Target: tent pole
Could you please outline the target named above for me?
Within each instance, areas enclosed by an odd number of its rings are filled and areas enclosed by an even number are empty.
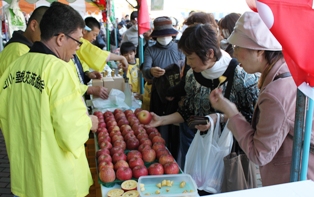
[[[302,156],[301,173],[300,178],[301,182],[303,180],[307,180],[307,172],[308,168],[309,154],[311,137],[312,125],[313,113],[314,103],[313,99],[309,98],[308,99],[308,107],[306,116],[305,131],[304,136],[304,140]]]
[[[298,88],[297,93],[296,105],[295,116],[294,132],[293,141],[293,151],[291,164],[290,173],[290,182],[292,182],[299,181],[300,169],[301,154],[302,146],[302,139],[304,127],[304,123],[305,117],[304,118],[305,112],[306,101],[306,97]]]

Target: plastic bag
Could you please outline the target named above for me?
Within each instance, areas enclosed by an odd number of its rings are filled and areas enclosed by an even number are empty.
[[[214,128],[211,126],[206,135],[201,135],[200,131],[198,130],[193,140],[187,153],[186,158],[184,172],[191,175],[195,181],[197,185],[199,190],[203,190],[207,192],[213,193],[217,193],[221,192],[221,187],[223,179],[223,173],[224,167],[223,158],[230,153],[232,146],[233,142],[233,138],[232,134],[226,126],[221,133],[219,114],[218,116],[217,123]],[[214,125],[211,116],[206,116],[209,118],[211,125]]]
[[[12,0],[11,4],[5,6],[5,14],[8,21],[9,33],[9,37],[11,38],[14,31],[20,30],[25,31],[27,25],[26,24],[25,18],[24,15],[20,9],[19,5],[17,0]]]
[[[92,100],[93,106],[98,109],[109,109],[107,110],[119,108],[122,109],[129,109],[130,107],[124,102],[125,98],[125,96],[123,92],[117,89],[111,89],[110,93],[109,94],[108,99],[104,100],[100,98],[96,98]]]

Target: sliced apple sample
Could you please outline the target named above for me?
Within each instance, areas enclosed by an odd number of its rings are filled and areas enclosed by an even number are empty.
[[[124,191],[137,190],[137,181],[133,180],[126,180],[128,181],[124,181],[121,185],[121,187]]]
[[[130,191],[128,191],[123,194],[122,197],[139,197],[140,196],[138,191],[134,190]]]
[[[124,192],[122,189],[111,189],[113,190],[109,190],[107,193],[107,196],[109,197],[113,197],[122,196]]]

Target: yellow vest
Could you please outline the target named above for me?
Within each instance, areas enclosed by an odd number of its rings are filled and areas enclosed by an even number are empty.
[[[5,141],[10,162],[11,176],[11,189],[14,194],[20,197],[79,197],[88,195],[90,185],[92,185],[92,179],[84,149],[84,143],[88,140],[88,136],[91,126],[91,121],[87,114],[85,105],[82,100],[77,78],[67,63],[52,55],[36,53],[28,53],[19,58],[7,68],[0,80],[0,127],[4,135]]]
[[[23,55],[29,51],[29,47],[26,45],[21,43],[15,42],[13,43],[11,43],[7,46],[4,49],[0,54],[0,79],[1,77],[8,66],[15,60],[19,57]]]
[[[144,110],[146,110],[150,111],[150,107],[151,93],[151,89],[152,85],[150,84],[145,83],[144,88],[143,100],[142,107],[140,107]]]
[[[102,50],[96,46],[90,43],[89,41],[82,38],[81,37],[81,41],[84,43],[82,45],[76,53],[80,60],[86,63],[89,67],[96,71],[100,71],[99,72],[103,71],[104,68],[106,64],[106,62],[110,54],[110,52]],[[83,69],[84,71],[88,70],[88,69],[84,63],[83,65]]]

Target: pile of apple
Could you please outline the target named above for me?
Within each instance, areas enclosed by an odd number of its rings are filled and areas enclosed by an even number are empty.
[[[96,154],[98,163],[99,175],[100,180],[105,183],[109,183],[115,181],[116,178],[121,181],[128,180],[133,178],[137,179],[141,176],[150,175],[175,174],[179,174],[179,167],[175,160],[166,147],[165,142],[156,128],[145,126],[147,124],[152,120],[152,115],[146,110],[137,109],[133,112],[132,110],[127,110],[123,112],[120,108],[113,111],[115,112],[107,111],[103,113],[98,111],[93,113],[99,118],[99,123],[97,133],[97,137],[99,149]]]

